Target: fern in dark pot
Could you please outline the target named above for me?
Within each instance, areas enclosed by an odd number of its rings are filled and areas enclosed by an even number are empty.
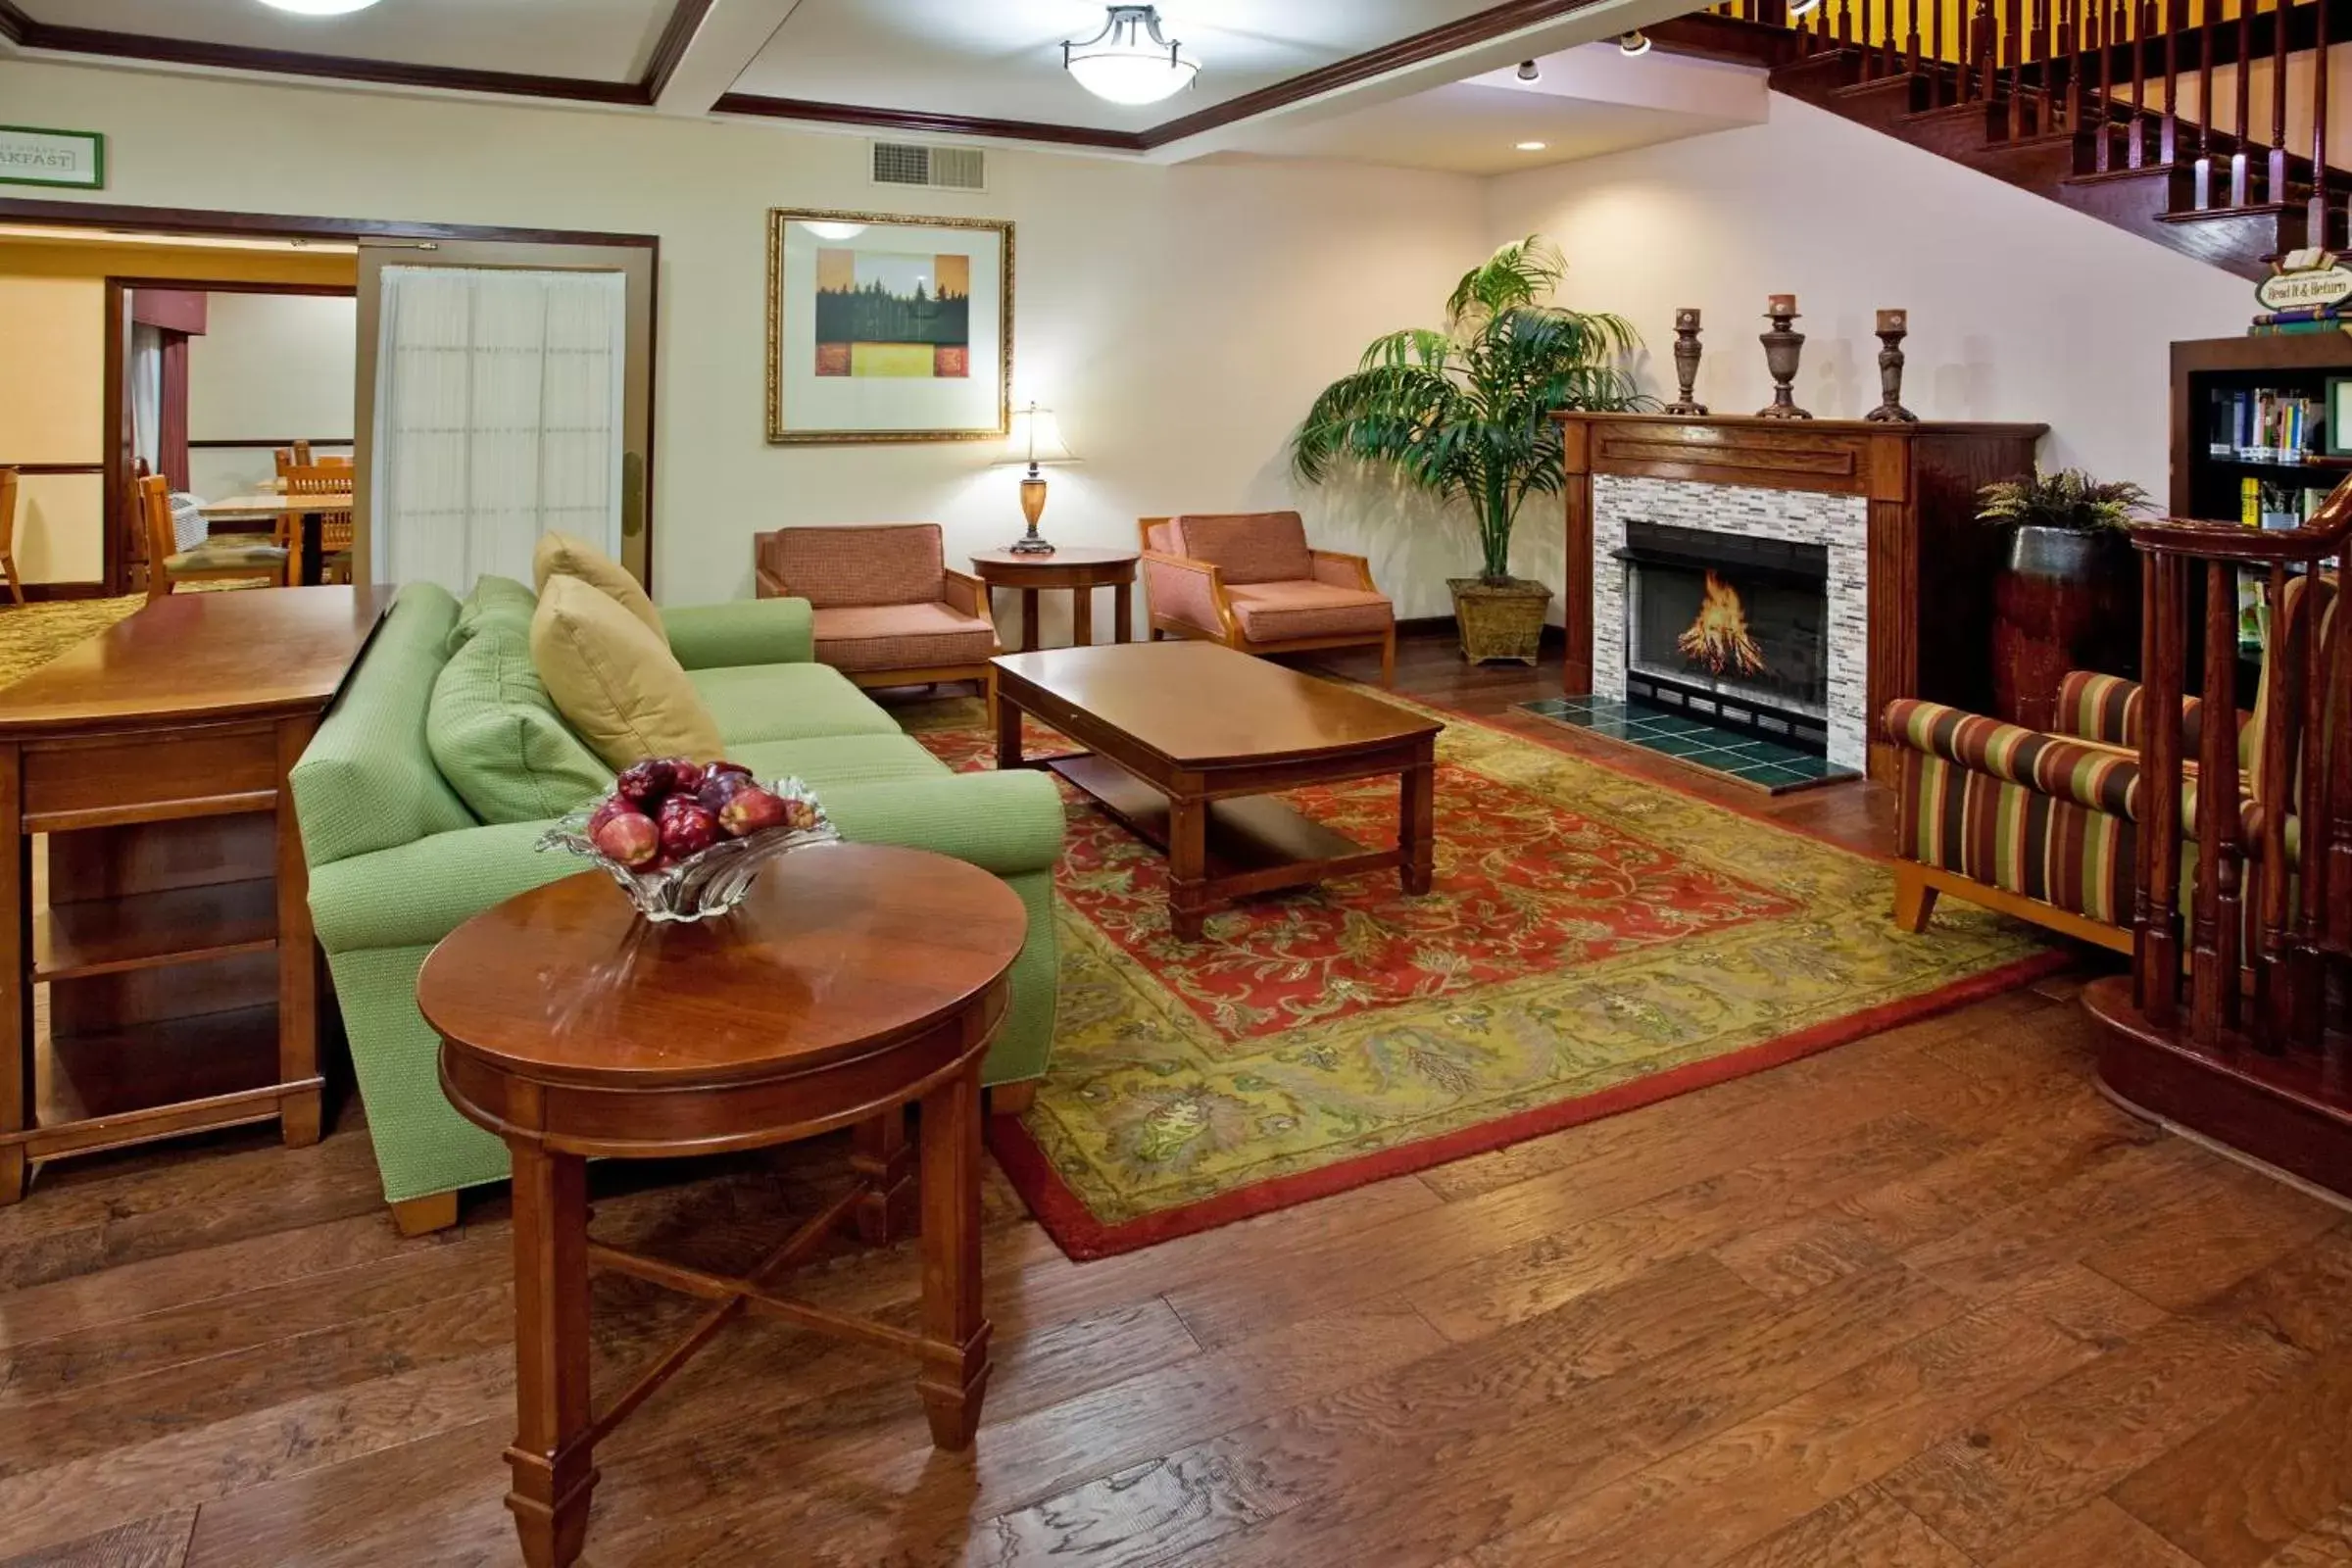
[[[2042,731],[2054,727],[2059,685],[2071,669],[2136,675],[2139,624],[2138,570],[2130,540],[2131,523],[2150,505],[2146,491],[2128,481],[2099,481],[2081,469],[2042,470],[1985,486],[1979,492],[1979,519],[2009,531],[2006,560],[1996,580],[1992,651],[1995,711],[2003,718]]]
[[[1294,443],[1294,469],[1301,480],[1318,484],[1349,462],[1388,466],[1442,500],[1466,504],[1475,518],[1482,569],[1478,577],[1449,579],[1466,658],[1536,661],[1549,588],[1509,574],[1509,545],[1516,517],[1531,496],[1557,493],[1564,484],[1561,431],[1550,416],[1560,410],[1631,410],[1651,407],[1619,362],[1640,343],[1633,326],[1616,315],[1571,311],[1549,303],[1566,266],[1557,245],[1541,235],[1502,248],[1463,276],[1447,302],[1445,329],[1406,329],[1382,336],[1367,349],[1354,372],[1332,384],[1317,398]]]

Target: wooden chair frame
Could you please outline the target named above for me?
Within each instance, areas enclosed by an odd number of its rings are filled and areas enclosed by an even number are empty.
[[[169,475],[153,475],[136,482],[145,522],[148,550],[147,598],[150,603],[169,596],[176,583],[198,581],[238,581],[276,584],[292,567],[292,557],[285,567],[252,566],[207,568],[172,573],[164,564],[177,552],[172,528]]]
[[[14,557],[14,544],[20,484],[19,470],[13,467],[0,467],[0,571],[4,571],[15,604],[23,606],[26,599]]]
[[[1203,575],[1222,629],[1212,631],[1181,617],[1160,615],[1150,602],[1148,573],[1143,574],[1146,584],[1146,620],[1153,642],[1172,636],[1219,642],[1238,651],[1260,656],[1375,646],[1382,652],[1380,683],[1386,690],[1394,687],[1396,640],[1394,615],[1384,635],[1358,634],[1256,640],[1248,637],[1233,607],[1219,566],[1205,561],[1155,550],[1152,543],[1152,530],[1174,520],[1169,516],[1139,518],[1139,534],[1143,562]],[[1380,593],[1365,556],[1322,550],[1310,550],[1311,559],[1352,568],[1362,592]]]

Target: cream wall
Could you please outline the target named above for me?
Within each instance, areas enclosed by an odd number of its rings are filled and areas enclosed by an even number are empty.
[[[1752,413],[1770,402],[1772,386],[1757,340],[1767,292],[1795,292],[1806,337],[1795,400],[1820,416],[1858,417],[1880,402],[1874,311],[1902,306],[1912,313],[1903,402],[1925,418],[2043,421],[2052,427],[2041,461],[2139,482],[2160,499],[2168,487],[2169,342],[2242,334],[2255,308],[2249,283],[2127,232],[1776,93],[1767,123],[1496,179],[1489,192],[1490,240],[1546,231],[1559,239],[1571,263],[1566,301],[1630,316],[1650,345],[1641,368],[1644,390],[1673,397],[1672,321],[1676,307],[1700,306],[1705,320],[1697,398],[1719,413]],[[1547,502],[1521,531],[1524,567],[1558,582],[1560,535]]]
[[[208,294],[207,332],[189,343],[188,411],[190,441],[234,440],[261,444],[226,449],[195,447],[190,452],[190,490],[213,499],[242,491],[274,474],[273,447],[299,437],[346,454],[353,435],[356,345],[356,301],[350,297],[215,292]]]
[[[105,285],[91,278],[11,275],[0,271],[0,364],[14,368],[0,375],[0,465],[96,464],[103,460],[103,387]],[[21,479],[13,548],[21,576],[28,582],[91,579],[103,570],[103,477],[92,474],[27,474]]]
[[[1009,541],[1019,529],[1014,477],[972,443],[776,449],[762,440],[763,212],[780,205],[1004,217],[1017,222],[1016,395],[1054,405],[1084,466],[1054,471],[1048,533],[1069,543],[1127,543],[1140,514],[1285,502],[1284,444],[1315,391],[1381,330],[1427,318],[1485,238],[1484,190],[1471,178],[1329,165],[1249,164],[1172,169],[1062,155],[993,149],[984,196],[878,189],[866,181],[864,138],[621,114],[559,112],[0,61],[0,97],[13,121],[91,126],[109,133],[110,202],[659,233],[663,242],[657,462],[656,596],[675,604],[749,595],[753,532],[789,523],[934,518],[948,525],[951,557]],[[1443,610],[1444,584],[1423,570],[1405,594],[1407,613]],[[1371,546],[1390,564],[1432,548],[1426,535],[1397,535]],[[1358,528],[1339,521],[1317,530],[1337,547],[1358,540]],[[1442,556],[1462,560],[1468,547],[1446,538]]]

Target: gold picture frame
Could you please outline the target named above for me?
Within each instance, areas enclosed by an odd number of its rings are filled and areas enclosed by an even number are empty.
[[[1004,439],[1010,428],[1013,346],[1014,224],[1009,220],[778,208],[767,213],[766,440],[771,444],[887,443]],[[915,269],[914,293],[890,302],[920,313],[947,299],[946,271],[960,257],[968,288],[957,296],[965,324],[960,345],[928,335],[954,327],[927,320],[922,341],[867,343],[820,336],[839,327],[820,325],[818,268],[849,268],[844,278],[858,276],[858,257],[869,258],[877,271]],[[922,270],[923,254],[885,249],[893,233],[917,241],[924,230],[994,237],[965,251],[942,250],[929,258],[937,267]],[[969,420],[922,423],[919,409],[968,409]],[[848,233],[794,235],[795,225],[825,225]],[[960,375],[941,375],[936,367],[953,363],[959,347],[963,357]],[[926,349],[934,356],[929,372],[906,369]],[[977,406],[982,386],[994,391],[993,412]],[[833,398],[832,381],[866,383]],[[897,416],[867,412],[877,402],[903,410]],[[825,246],[823,259],[794,258],[818,243]],[[897,285],[879,278],[862,287],[887,292]],[[986,325],[994,325],[993,343],[978,342]],[[985,275],[992,266],[999,276],[989,289]],[[878,368],[864,375],[856,367],[865,363]]]

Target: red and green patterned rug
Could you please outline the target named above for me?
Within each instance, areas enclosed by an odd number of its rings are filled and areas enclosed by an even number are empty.
[[[1890,922],[1891,878],[1881,861],[1461,716],[1440,713],[1436,883],[1427,897],[1405,897],[1392,872],[1250,900],[1210,915],[1202,942],[1174,941],[1167,920],[1165,860],[1074,792],[1059,883],[1061,977],[1054,1064],[1031,1111],[992,1125],[992,1148],[1039,1220],[1073,1258],[1110,1255],[1614,1113],[1784,1062],[2023,982],[2065,961],[2023,927],[1947,900],[1930,935],[1901,935]],[[1395,782],[1309,789],[1288,798],[1307,814],[1366,843],[1395,842]],[[979,705],[969,700],[903,711],[910,731],[958,769],[994,765]],[[1069,748],[1041,730],[1027,747],[1032,757]]]

